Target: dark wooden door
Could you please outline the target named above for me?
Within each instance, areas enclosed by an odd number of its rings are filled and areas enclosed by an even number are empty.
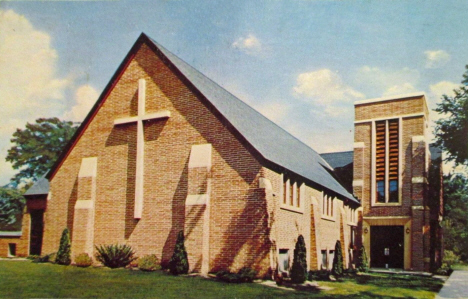
[[[30,213],[31,219],[31,223],[30,246],[30,255],[41,255],[42,242],[43,236],[43,218],[44,210],[31,210]]]
[[[404,226],[371,226],[371,267],[380,268],[403,268],[404,260]]]

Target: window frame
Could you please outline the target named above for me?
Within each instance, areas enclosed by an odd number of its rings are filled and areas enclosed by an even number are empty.
[[[395,117],[393,118],[373,120],[371,133],[372,143],[371,155],[372,159],[371,188],[371,202],[372,206],[402,206],[402,139],[403,126],[402,117]],[[398,169],[397,174],[397,189],[398,199],[395,203],[390,201],[390,182],[394,181],[396,180],[390,180],[389,175],[390,170],[389,153],[390,146],[389,141],[389,122],[396,121],[398,125],[398,160],[397,164]],[[378,190],[377,174],[377,123],[385,122],[385,178],[383,182],[385,195],[384,196],[385,202],[379,202],[377,199],[377,188]]]
[[[334,221],[335,221],[335,217],[336,213],[335,214],[336,204],[336,200],[337,198],[324,191],[322,191],[322,199],[321,218],[324,219]]]
[[[282,193],[282,197],[280,207],[282,209],[299,213],[304,213],[305,193],[305,183],[301,182],[297,179],[293,179],[285,175],[283,175]]]

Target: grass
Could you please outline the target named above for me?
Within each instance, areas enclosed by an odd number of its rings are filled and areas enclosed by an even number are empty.
[[[319,282],[320,286],[327,289],[308,288],[308,290],[285,290],[257,284],[231,284],[195,277],[177,277],[169,275],[161,271],[153,272],[134,271],[126,269],[92,268],[81,268],[70,266],[62,266],[48,263],[44,264],[37,264],[26,261],[0,261],[0,298],[66,298],[213,298],[338,298],[433,298],[442,285],[441,281],[432,278],[382,274],[373,274],[344,278],[339,282]]]

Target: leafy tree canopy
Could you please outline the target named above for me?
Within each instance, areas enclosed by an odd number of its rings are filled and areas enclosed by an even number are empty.
[[[11,179],[14,183],[18,184],[22,181],[27,181],[29,178],[35,180],[43,175],[51,168],[66,144],[74,134],[77,128],[72,121],[62,121],[57,118],[38,118],[35,123],[27,123],[25,129],[17,129],[10,141],[14,144],[8,151],[6,160],[12,163],[14,169],[20,169],[20,172]]]
[[[22,212],[25,205],[25,200],[19,191],[12,189],[0,188],[0,224],[12,224],[16,222],[16,216]]]
[[[468,66],[467,64],[465,73],[463,76],[462,86],[458,89],[454,90],[456,96],[450,97],[443,94],[442,102],[437,104],[435,111],[444,115],[447,116],[436,121],[435,133],[436,137],[436,144],[447,153],[446,160],[453,161],[457,164],[461,164],[468,165],[468,80]]]
[[[452,251],[464,261],[468,263],[468,219],[467,215],[468,209],[468,178],[461,174],[450,176],[446,176],[444,180],[444,200],[445,218],[444,241],[446,249]]]

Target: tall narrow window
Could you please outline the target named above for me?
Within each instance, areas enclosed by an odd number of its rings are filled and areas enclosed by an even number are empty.
[[[398,120],[388,120],[389,144],[388,149],[389,171],[388,177],[389,183],[389,195],[388,202],[398,202],[398,189],[399,157],[399,133]]]
[[[295,196],[294,187],[294,182],[292,181],[290,181],[290,201],[289,203],[292,207],[294,204],[294,194]]]
[[[375,191],[377,203],[394,203],[398,202],[398,184],[399,162],[399,120],[397,119],[390,120],[378,121],[375,124],[376,133],[375,131],[375,171],[376,189]]]

